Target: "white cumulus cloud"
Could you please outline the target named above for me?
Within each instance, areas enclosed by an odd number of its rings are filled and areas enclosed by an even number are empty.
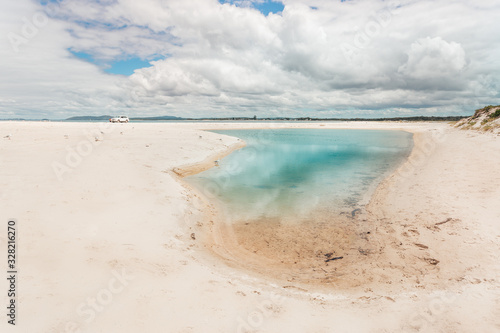
[[[410,77],[418,79],[430,79],[453,76],[459,74],[464,68],[466,64],[465,51],[459,43],[445,41],[440,37],[431,38],[427,37],[418,40],[411,44],[407,63],[400,68],[400,71]]]

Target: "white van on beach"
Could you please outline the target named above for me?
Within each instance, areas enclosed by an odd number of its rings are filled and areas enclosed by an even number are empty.
[[[110,123],[111,122],[117,123],[115,122],[123,123],[127,123],[129,122],[129,118],[126,116],[121,116],[117,117],[114,117],[109,119]]]

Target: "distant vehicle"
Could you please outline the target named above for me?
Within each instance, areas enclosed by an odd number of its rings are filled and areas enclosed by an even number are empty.
[[[110,122],[117,123],[125,123],[129,122],[129,118],[126,116],[120,116],[118,117],[114,117],[109,119]]]

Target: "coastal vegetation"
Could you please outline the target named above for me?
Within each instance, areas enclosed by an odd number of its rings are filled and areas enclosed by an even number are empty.
[[[500,108],[498,108],[495,112],[489,115],[490,118],[495,119],[500,117]]]
[[[479,131],[496,133],[500,135],[500,105],[495,106],[489,105],[483,108],[475,110],[475,112],[472,116],[457,122],[456,127],[461,129],[468,130],[479,130]]]

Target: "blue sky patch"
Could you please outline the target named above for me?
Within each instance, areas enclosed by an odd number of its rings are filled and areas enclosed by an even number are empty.
[[[114,62],[110,64],[109,63],[110,67],[104,69],[104,71],[111,74],[115,74],[126,75],[128,76],[133,74],[136,69],[147,67],[151,66],[149,61],[138,58],[130,58],[130,59],[119,61]]]
[[[266,0],[265,1],[261,3],[255,2],[251,2],[253,3],[253,7],[258,10],[263,14],[266,16],[270,14],[271,13],[278,13],[284,11],[284,4],[278,1]],[[243,2],[236,0],[220,0],[218,1],[222,4],[226,3],[233,4],[237,6],[241,4]]]
[[[284,9],[284,5],[280,2],[267,1],[265,2],[260,4],[256,4],[255,7],[257,9],[261,12],[266,16],[270,13],[275,13],[282,12]]]
[[[69,52],[78,58],[88,62],[94,64],[99,67],[105,72],[112,74],[123,75],[129,76],[133,74],[134,70],[151,66],[149,61],[155,61],[163,58],[159,57],[151,60],[144,60],[140,58],[136,57],[132,57],[122,60],[108,61],[108,62],[96,60],[92,55],[84,52],[76,52],[70,49],[69,48]]]

